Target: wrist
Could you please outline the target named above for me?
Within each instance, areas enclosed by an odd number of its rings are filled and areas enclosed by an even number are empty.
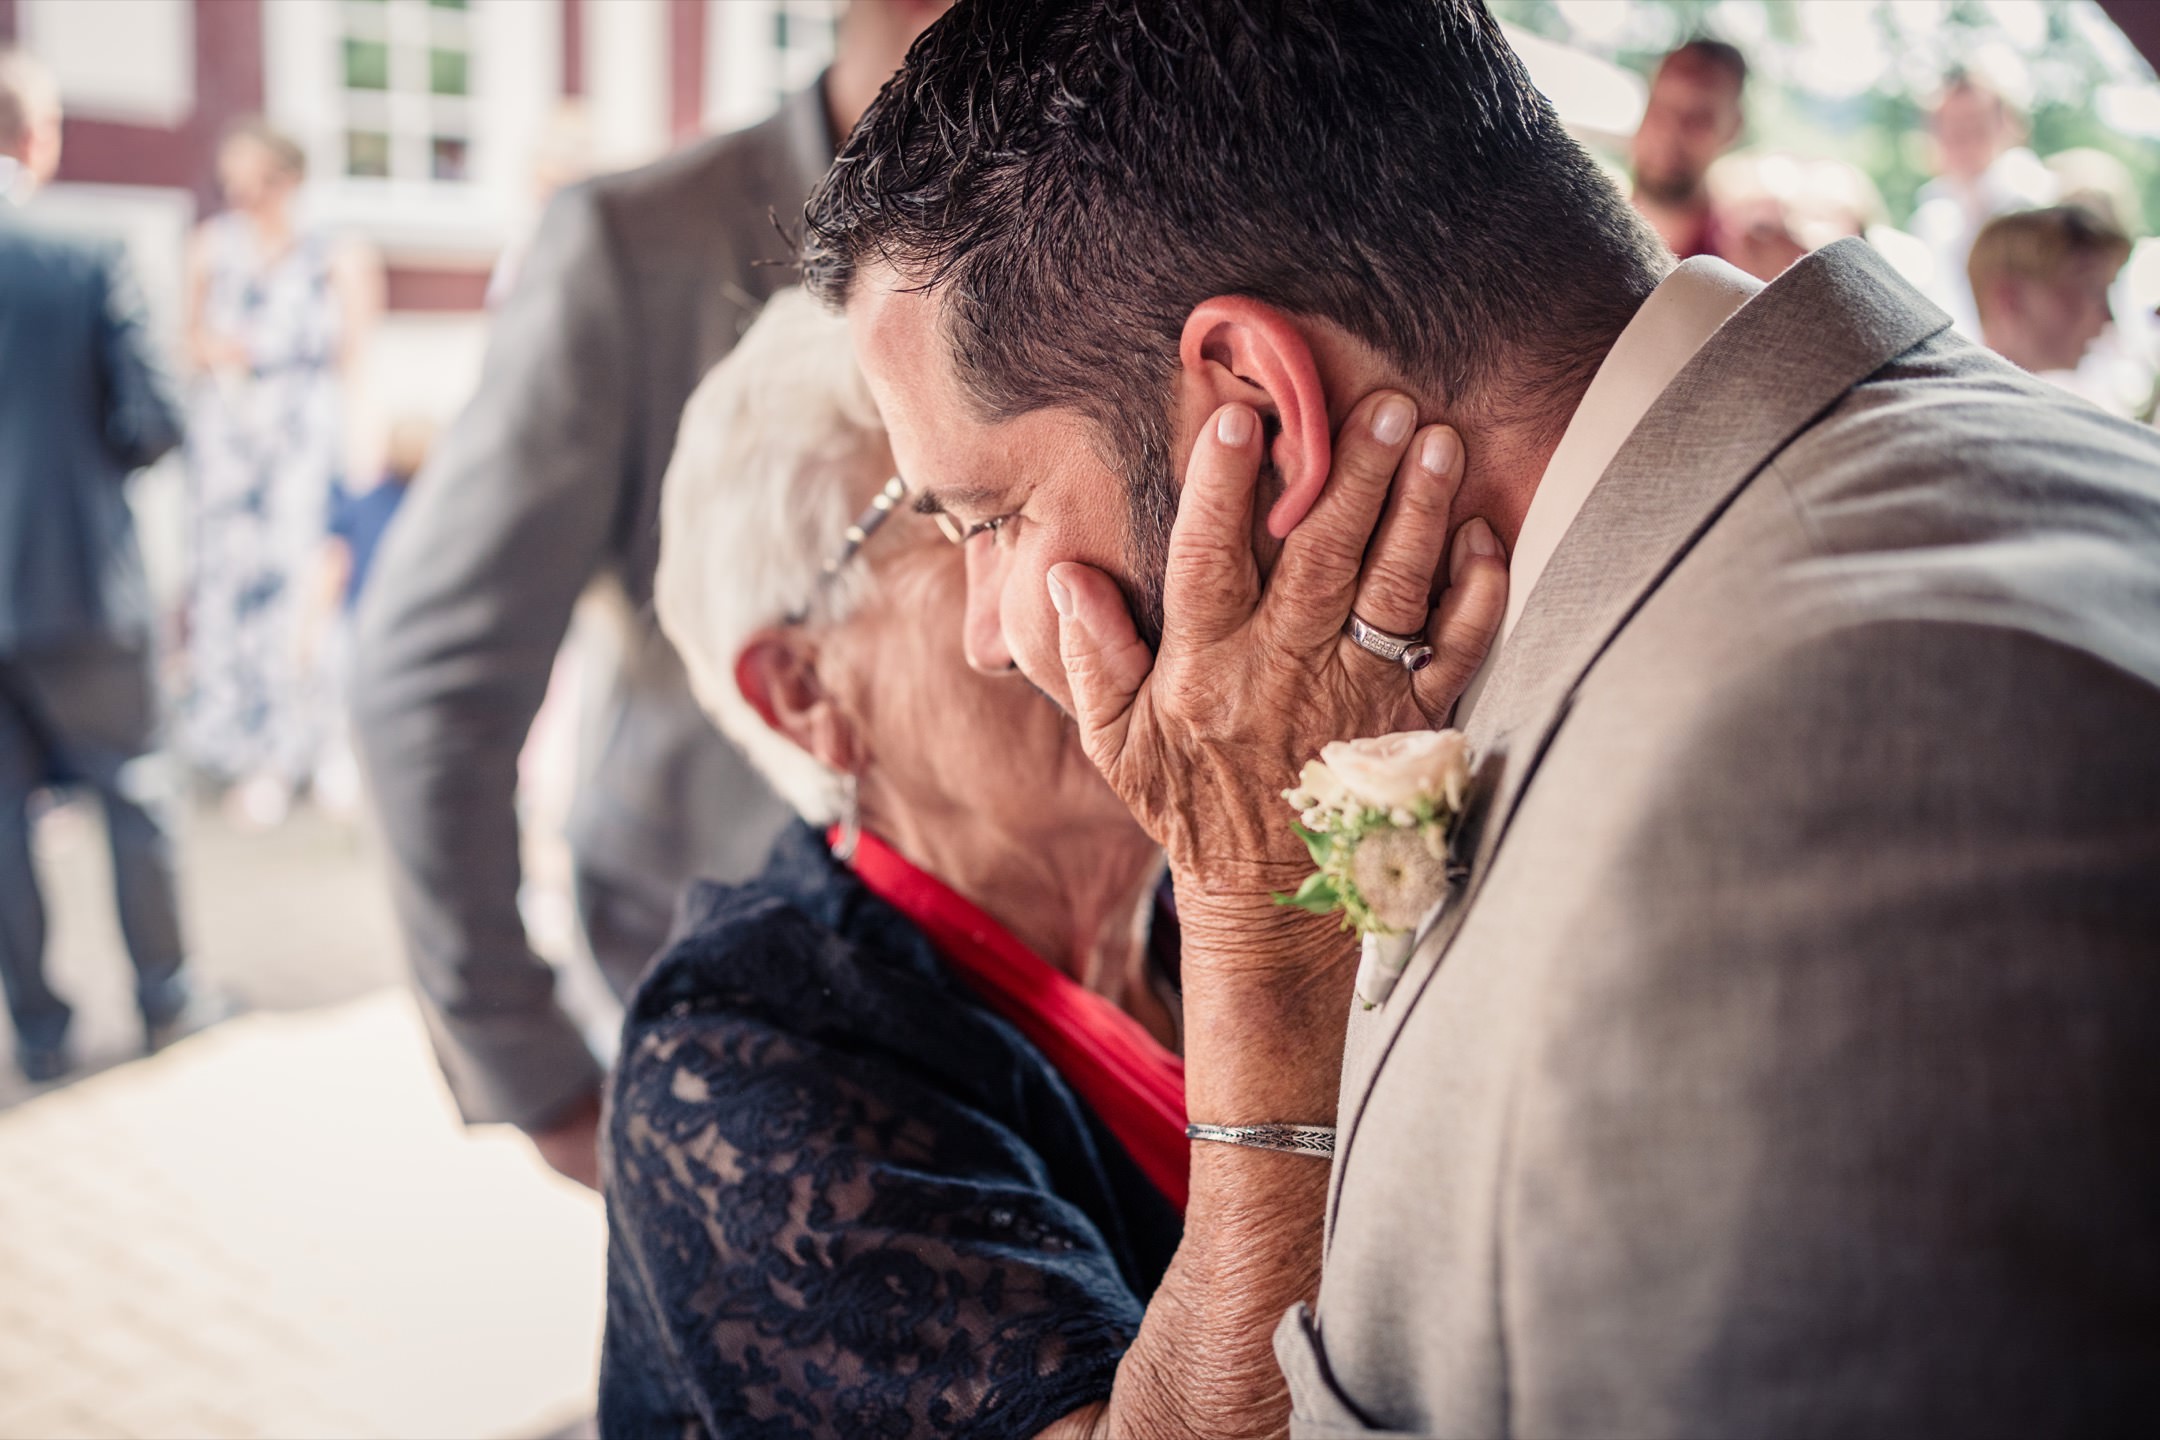
[[[1290,996],[1246,985],[1198,996],[1187,988],[1185,1043],[1187,1111],[1192,1120],[1221,1125],[1269,1123],[1324,1125],[1333,1123],[1343,1057],[1348,988],[1331,1000],[1306,993]]]
[[[1339,1021],[1347,1004],[1360,954],[1360,940],[1333,915],[1318,915],[1265,898],[1258,904],[1187,903],[1184,891],[1178,892],[1181,945],[1180,966],[1186,1009],[1278,1017],[1285,1024],[1295,1024],[1326,1013]]]

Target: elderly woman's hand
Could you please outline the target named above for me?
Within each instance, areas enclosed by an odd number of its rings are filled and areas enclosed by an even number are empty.
[[[1434,424],[1413,435],[1416,411],[1407,396],[1381,391],[1354,407],[1337,436],[1329,482],[1285,542],[1279,563],[1263,582],[1250,544],[1262,445],[1257,414],[1235,403],[1216,412],[1194,447],[1171,541],[1164,592],[1165,627],[1158,654],[1148,653],[1109,577],[1082,565],[1061,563],[1049,576],[1073,702],[1087,751],[1170,858],[1183,910],[1267,919],[1272,891],[1293,889],[1309,865],[1279,795],[1328,741],[1440,725],[1486,655],[1505,609],[1506,569],[1489,525],[1473,518],[1455,530],[1445,598],[1432,604],[1465,455],[1455,431]],[[1422,635],[1434,649],[1433,662],[1415,674],[1356,645],[1344,631],[1353,611],[1371,626],[1400,635]]]
[[[1417,432],[1408,398],[1382,392],[1356,406],[1336,438],[1327,485],[1288,536],[1274,571],[1262,578],[1251,540],[1262,447],[1257,414],[1238,404],[1218,410],[1195,445],[1171,541],[1159,654],[1140,642],[1116,585],[1095,569],[1066,562],[1048,574],[1074,706],[1088,753],[1171,858],[1182,924],[1188,1116],[1216,1124],[1333,1122],[1356,944],[1329,921],[1272,902],[1310,867],[1279,794],[1327,741],[1441,725],[1490,648],[1504,613],[1507,573],[1489,526],[1474,518],[1454,531],[1445,596],[1432,603],[1465,460],[1459,437],[1443,426]],[[1153,1300],[1108,1401],[1073,1414],[1055,1435],[1197,1434],[1244,1437],[1280,1433],[1289,1404],[1268,1340],[1285,1308],[1315,1293],[1327,1167],[1308,1156],[1203,1142],[1194,1146],[1184,1243]],[[1415,674],[1359,648],[1343,632],[1353,610],[1370,625],[1432,644],[1434,663]]]

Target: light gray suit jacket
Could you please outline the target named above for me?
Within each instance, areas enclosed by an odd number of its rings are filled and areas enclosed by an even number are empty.
[[[1662,395],[1612,463],[1546,570],[1469,723],[1486,757],[1466,835],[1470,878],[1383,1008],[1353,1016],[1318,1320],[1300,1307],[1276,1336],[1304,1435],[1724,1436],[2147,1432],[2160,1425],[2160,436],[2108,417],[1965,343],[1864,244],[1846,241],[1802,262],[1729,320]]]
[[[363,606],[355,696],[356,731],[392,856],[397,904],[444,1070],[468,1120],[538,1124],[598,1087],[598,1066],[554,995],[552,971],[530,951],[517,906],[516,762],[579,593],[603,567],[617,574],[637,614],[580,786],[570,840],[580,867],[658,893],[662,910],[690,877],[739,878],[753,871],[784,818],[781,805],[702,716],[650,609],[661,483],[685,400],[707,369],[730,350],[768,296],[792,279],[793,247],[775,222],[792,223],[833,154],[820,86],[810,87],[762,125],[693,147],[652,166],[569,189],[552,204],[492,331],[480,392],[437,448],[388,538]]]

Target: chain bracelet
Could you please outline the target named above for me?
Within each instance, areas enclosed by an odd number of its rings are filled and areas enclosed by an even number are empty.
[[[1193,1123],[1186,1127],[1187,1138],[1260,1149],[1330,1158],[1334,1154],[1337,1131],[1334,1127],[1273,1123],[1238,1126],[1227,1126]]]

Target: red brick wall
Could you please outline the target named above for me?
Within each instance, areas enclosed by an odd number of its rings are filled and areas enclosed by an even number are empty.
[[[668,57],[670,88],[670,136],[678,144],[699,136],[703,127],[707,8],[707,0],[668,0]]]
[[[385,270],[385,306],[388,311],[403,313],[469,313],[483,310],[490,272],[486,269],[407,266],[391,263]]]
[[[583,61],[585,11],[584,0],[561,0],[561,94],[567,99],[581,98],[585,93]]]

